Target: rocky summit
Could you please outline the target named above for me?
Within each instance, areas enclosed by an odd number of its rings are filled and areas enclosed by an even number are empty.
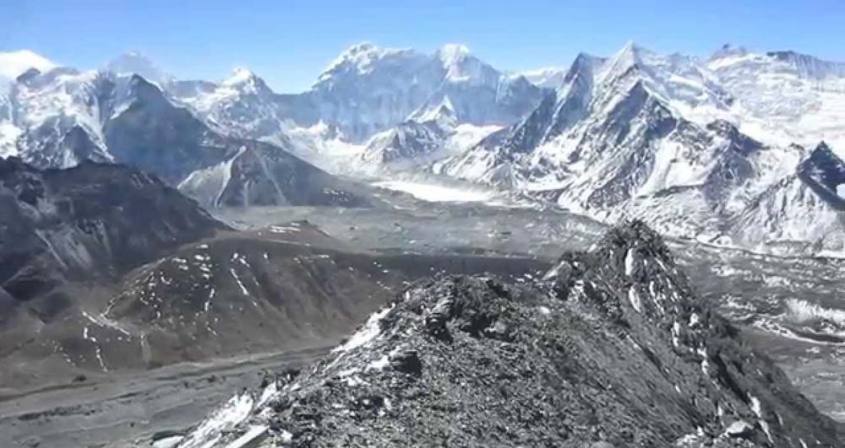
[[[171,436],[157,443],[183,448],[206,447],[454,446],[589,447],[843,447],[844,428],[820,413],[790,383],[785,374],[766,357],[749,348],[742,333],[696,296],[660,237],[639,221],[614,228],[588,252],[566,253],[543,278],[511,284],[491,276],[443,276],[413,284],[320,362],[301,372],[287,371],[266,379],[261,390],[235,396],[185,436]]]

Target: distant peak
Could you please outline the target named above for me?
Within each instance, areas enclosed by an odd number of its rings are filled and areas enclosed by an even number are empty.
[[[221,85],[226,87],[233,88],[246,93],[252,93],[269,92],[270,90],[262,79],[251,70],[243,67],[236,67],[232,72],[230,76],[221,82]]]
[[[729,43],[725,43],[718,49],[713,53],[710,59],[712,60],[724,58],[726,57],[741,56],[748,54],[748,50],[744,47],[740,46],[738,47],[734,45]]]
[[[347,48],[342,54],[354,54],[370,52],[379,50],[379,47],[370,42],[365,41],[353,45]]]
[[[623,46],[621,50],[619,51],[624,52],[634,52],[639,48],[637,44],[632,40],[628,40]]]
[[[224,85],[230,85],[241,84],[249,81],[257,77],[251,70],[243,67],[237,67],[231,71],[231,75],[225,80],[223,82]]]
[[[629,39],[616,55],[617,58],[629,58],[633,60],[639,60],[643,57],[653,54],[653,52]]]
[[[30,50],[24,49],[20,50],[7,52],[0,52],[0,77],[14,79],[33,68],[41,72],[45,72],[58,66],[48,59]]]
[[[380,47],[370,42],[365,41],[352,45],[342,52],[332,65],[337,65],[344,62],[350,62],[356,64],[358,64],[364,61],[370,61],[381,57],[386,54],[397,51]]]
[[[131,50],[119,55],[105,64],[105,70],[118,75],[131,75],[136,74],[157,83],[163,83],[173,78],[159,68],[150,58],[138,51]]]
[[[845,63],[823,60],[813,56],[789,50],[783,51],[771,51],[766,53],[768,57],[790,66],[794,69],[799,76],[810,79],[823,79],[829,76],[841,77],[845,76]]]
[[[443,62],[448,65],[448,64],[458,62],[470,55],[470,51],[468,47],[462,44],[450,43],[442,46],[438,51],[438,55]]]
[[[613,57],[608,60],[605,71],[605,75],[606,79],[613,79],[627,72],[631,69],[643,65],[643,59],[650,57],[652,53],[632,41],[628,41]]]
[[[606,59],[581,52],[577,55],[569,69],[566,72],[564,76],[564,80],[569,81],[577,75],[593,71],[597,67],[604,63]]]
[[[328,66],[320,76],[318,82],[331,78],[331,72],[350,70],[360,73],[366,73],[371,69],[374,63],[386,56],[402,52],[407,50],[386,49],[379,47],[369,42],[363,42],[350,46],[345,50],[333,61]]]

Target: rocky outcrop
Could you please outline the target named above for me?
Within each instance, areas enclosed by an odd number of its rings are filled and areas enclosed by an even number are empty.
[[[181,441],[179,447],[253,446],[260,447],[397,446],[546,446],[579,447],[670,446],[693,447],[716,446],[841,447],[843,432],[831,419],[820,414],[790,383],[784,374],[765,357],[746,347],[740,333],[695,296],[659,236],[638,221],[613,230],[590,252],[566,254],[540,281],[513,285],[490,276],[451,276],[418,282],[396,298],[393,304],[372,315],[365,325],[321,362],[300,373],[286,372],[269,381],[260,393],[238,395]]]

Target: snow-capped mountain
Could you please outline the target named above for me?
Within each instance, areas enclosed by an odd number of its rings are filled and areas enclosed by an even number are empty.
[[[754,211],[778,183],[791,176],[807,206],[821,207],[826,217],[827,234],[842,234],[842,221],[829,199],[821,198],[795,170],[806,155],[801,147],[765,144],[742,133],[732,119],[738,107],[731,91],[723,87],[717,75],[695,59],[677,55],[662,56],[630,44],[609,60],[580,54],[566,75],[562,86],[520,123],[494,134],[470,150],[434,164],[433,172],[529,192],[564,206],[609,222],[636,215],[666,233],[712,240],[727,236],[729,242],[760,247],[775,241],[788,225],[811,230],[813,215],[795,211],[796,219],[807,221],[786,223],[774,208]],[[814,234],[815,249],[841,250],[840,238]],[[765,234],[743,229],[737,223],[752,220],[770,223]],[[799,240],[808,242],[809,232]]]
[[[182,84],[171,88],[171,92],[177,99],[194,108],[213,123],[243,135],[259,139],[272,139],[284,133],[284,122],[289,121],[288,126],[309,127],[322,123],[333,128],[348,143],[364,143],[376,134],[401,124],[410,119],[436,114],[444,103],[449,103],[456,122],[479,126],[512,124],[539,103],[543,91],[521,77],[508,76],[473,56],[465,46],[451,44],[444,46],[433,54],[425,54],[411,49],[384,49],[366,42],[349,48],[327,67],[309,91],[293,95],[278,95],[272,92],[260,78],[244,70],[238,71],[229,79],[211,87]]]
[[[0,106],[0,154],[17,155],[38,166],[71,166],[84,159],[133,163],[191,191],[208,205],[286,200],[272,182],[261,181],[263,193],[224,194],[224,184],[238,178],[235,172],[267,176],[277,170],[264,168],[272,146],[333,172],[381,176],[422,170],[524,192],[607,221],[638,215],[663,232],[732,244],[802,247],[808,251],[840,250],[841,215],[835,198],[843,195],[840,186],[817,188],[798,168],[822,139],[829,143],[833,154],[845,151],[845,65],[787,51],[760,54],[726,45],[706,60],[678,54],[661,55],[631,43],[609,58],[580,54],[568,70],[546,69],[519,74],[500,71],[472,55],[465,46],[449,44],[430,54],[408,49],[387,49],[367,43],[352,46],[331,63],[306,93],[278,95],[255,73],[239,68],[221,82],[175,80],[143,56],[131,52],[108,63],[105,70],[84,72],[55,67],[47,60],[30,54],[16,55],[3,71],[17,75]],[[743,223],[759,223],[766,232],[743,231]],[[288,160],[278,173],[290,173]]]
[[[122,76],[130,76],[134,74],[138,75],[161,86],[165,86],[169,83],[174,81],[174,77],[167,73],[148,57],[136,51],[130,51],[119,56],[107,62],[103,68],[105,71]]]
[[[788,51],[761,53],[750,52],[744,49],[726,46],[711,57],[706,63],[707,68],[715,74],[725,89],[729,91],[736,101],[734,116],[743,131],[758,138],[781,144],[796,143],[807,146],[813,146],[822,140],[829,142],[840,155],[845,154],[845,129],[842,125],[845,120],[845,63],[828,62],[811,56]]]
[[[432,54],[425,54],[412,50],[383,49],[365,42],[347,49],[323,72],[310,90],[300,94],[279,95],[273,92],[260,77],[244,69],[237,70],[230,78],[218,83],[189,82],[179,81],[168,84],[167,90],[176,100],[190,108],[219,132],[291,147],[296,154],[320,166],[335,167],[343,165],[342,171],[373,173],[384,167],[395,168],[396,155],[402,156],[404,166],[414,166],[468,147],[490,132],[518,120],[539,102],[543,91],[521,77],[504,74],[473,56],[465,46],[449,44]],[[332,159],[339,155],[346,160],[343,164]],[[448,115],[447,123],[441,120]]]
[[[267,85],[265,81],[246,68],[236,68],[230,76],[218,84],[189,83],[183,82],[169,89],[170,93],[179,101],[189,106],[210,125],[222,132],[235,136],[275,142],[283,141],[286,116],[283,109],[277,100],[277,96]]]
[[[746,207],[730,220],[730,230],[741,241],[757,249],[779,249],[785,252],[794,251],[821,253],[845,253],[845,180],[845,162],[834,154],[828,146],[822,143],[801,162],[795,172],[784,177],[753,198]]]
[[[532,70],[528,70],[514,73],[514,76],[521,76],[538,87],[549,89],[556,89],[562,85],[567,71],[565,68],[555,67],[548,67]]]
[[[477,126],[466,123],[459,123],[455,109],[448,97],[445,97],[439,106],[419,110],[408,120],[392,128],[374,135],[368,142],[361,156],[362,161],[372,167],[390,170],[398,170],[409,169],[442,159],[471,147],[485,137],[501,127],[495,125]]]
[[[18,50],[20,51],[0,52],[0,78],[8,81],[12,81],[25,72],[33,68],[40,71],[45,71],[50,69],[56,67],[56,64],[43,56],[28,50]]]
[[[55,63],[40,55],[28,50],[7,52],[0,52],[0,158],[16,154],[15,147],[15,140],[21,135],[21,130],[13,124],[14,116],[14,108],[11,96],[11,90],[14,83],[17,78],[28,71],[33,69],[41,71],[45,71],[55,67]]]
[[[262,204],[318,204],[361,205],[366,203],[352,183],[339,180],[290,154],[282,147],[239,138],[236,132],[221,132],[171,98],[160,86],[136,74],[124,75],[106,71],[81,71],[60,67],[41,73],[33,69],[18,77],[10,91],[12,108],[11,119],[4,123],[5,155],[16,155],[39,168],[64,168],[74,166],[85,160],[124,163],[157,175],[172,185],[180,185],[207,206]],[[220,86],[250,94],[260,94],[260,85],[255,78],[239,73],[239,77]]]
[[[32,70],[21,76],[11,89],[10,95],[15,105],[12,123],[18,130],[19,135],[7,153],[16,154],[29,163],[41,168],[74,166],[83,160],[111,161],[112,157],[105,148],[102,124],[112,113],[119,95],[115,96],[117,85],[113,77],[93,71],[82,72],[69,68],[59,67],[43,73]]]
[[[349,141],[363,141],[376,133],[398,125],[413,116],[424,115],[439,108],[446,101],[451,103],[457,122],[478,125],[506,125],[516,121],[533,108],[542,97],[542,90],[520,77],[510,77],[473,56],[465,46],[452,44],[444,46],[431,55],[411,50],[382,49],[371,44],[359,44],[342,53],[320,76],[316,84],[305,94],[320,120],[336,126]]]

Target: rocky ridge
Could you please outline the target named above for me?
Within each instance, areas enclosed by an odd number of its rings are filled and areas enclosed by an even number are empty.
[[[286,372],[268,380],[261,391],[236,396],[176,444],[180,447],[365,446],[528,446],[831,447],[842,447],[842,428],[816,411],[770,360],[746,347],[739,332],[694,295],[660,238],[640,222],[614,229],[588,253],[565,254],[547,276],[530,284],[510,284],[489,276],[450,276],[419,282],[405,291],[321,362],[302,372]]]

